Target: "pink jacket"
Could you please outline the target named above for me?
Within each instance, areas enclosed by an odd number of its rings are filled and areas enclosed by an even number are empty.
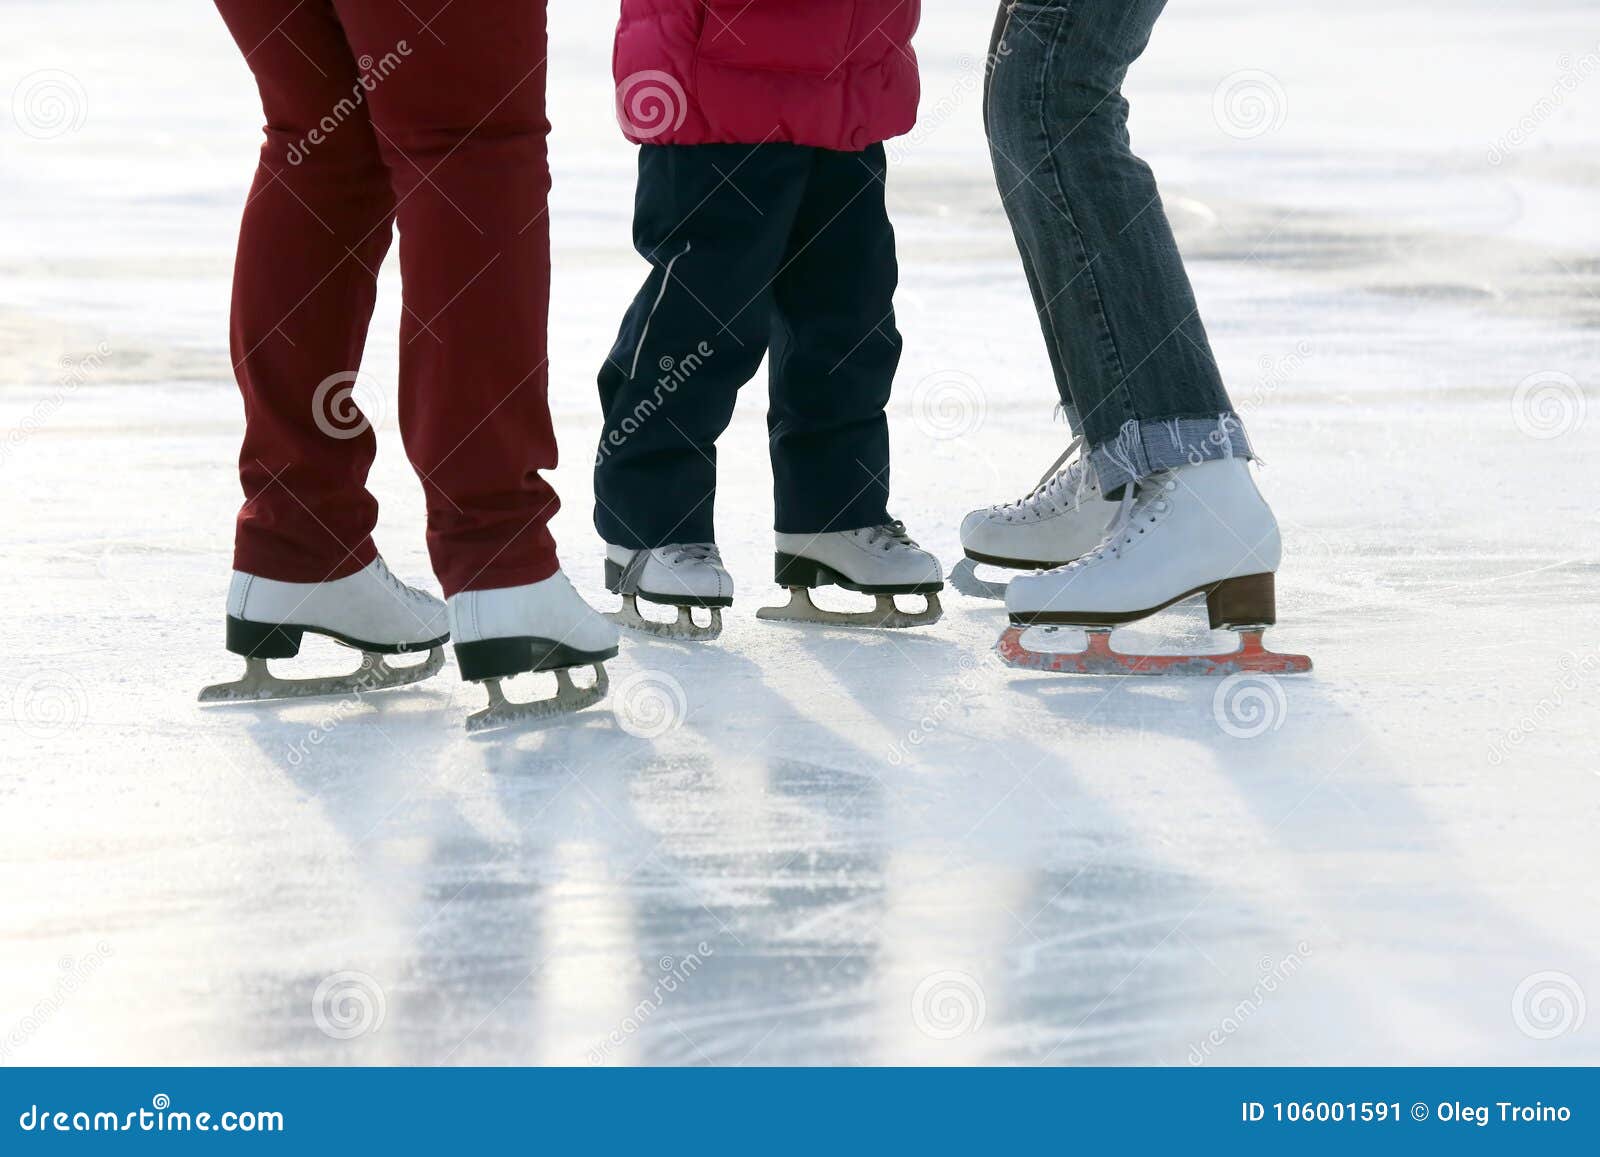
[[[911,41],[920,19],[920,0],[623,0],[614,56],[618,116],[626,136],[636,143],[673,144],[786,142],[855,152],[913,128],[921,89]]]

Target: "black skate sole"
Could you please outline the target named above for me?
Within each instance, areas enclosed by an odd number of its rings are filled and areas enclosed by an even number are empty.
[[[1076,560],[1072,559],[1058,560],[1029,560],[1008,558],[980,553],[964,549],[964,556],[976,563],[1008,569],[1025,570],[1043,570],[1054,569]]]
[[[892,585],[878,585],[858,584],[832,568],[809,558],[775,551],[775,583],[785,587],[802,587],[810,589],[831,585],[865,594],[878,595],[921,595],[934,594],[943,590],[943,582]]]
[[[505,637],[473,642],[455,644],[453,648],[462,679],[471,682],[510,677],[524,673],[546,671],[597,664],[614,657],[619,653],[619,647],[614,647],[601,651],[583,651],[556,641],[535,637]]]
[[[669,595],[640,589],[636,596],[657,605],[698,608],[727,608],[733,605],[733,597],[699,597],[684,595]],[[607,558],[605,565],[605,582],[607,590],[612,593],[621,594],[620,588],[622,575],[625,568]]]
[[[376,654],[399,655],[429,651],[448,642],[449,633],[432,640],[410,643],[377,643],[361,640],[318,626],[295,624],[272,624],[248,620],[229,615],[226,620],[226,650],[249,659],[280,659],[296,657],[300,649],[304,635],[308,633],[325,637],[347,647]]]

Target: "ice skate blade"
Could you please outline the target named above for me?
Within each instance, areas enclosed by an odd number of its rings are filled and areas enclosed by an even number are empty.
[[[804,587],[790,587],[790,601],[782,606],[760,608],[756,617],[761,620],[877,628],[901,629],[929,625],[942,618],[942,609],[937,592],[924,595],[927,606],[920,612],[905,612],[897,608],[894,595],[878,594],[874,610],[859,612],[837,612],[818,608],[812,600],[809,589]]]
[[[952,570],[949,576],[949,583],[956,591],[969,597],[993,600],[1004,601],[1006,594],[1006,584],[980,578],[977,574],[978,561],[964,557]]]
[[[676,621],[668,623],[658,622],[645,617],[639,610],[636,595],[624,595],[621,610],[607,613],[606,617],[623,627],[659,638],[677,641],[707,642],[717,639],[722,631],[721,607],[708,607],[710,622],[705,627],[695,622],[692,607],[679,605]]]
[[[1001,636],[995,647],[1005,665],[1015,668],[1066,673],[1123,676],[1146,676],[1165,675],[1222,677],[1238,673],[1298,674],[1312,671],[1312,661],[1308,656],[1278,653],[1267,650],[1262,642],[1263,628],[1239,629],[1240,647],[1233,652],[1209,655],[1140,655],[1119,653],[1110,646],[1110,628],[1088,630],[1088,645],[1082,652],[1034,652],[1021,642],[1026,626],[1010,626]]]
[[[594,663],[595,682],[588,688],[578,687],[571,678],[572,667],[553,670],[559,687],[553,698],[523,703],[512,702],[506,698],[499,677],[485,680],[489,701],[488,707],[468,717],[465,725],[467,732],[471,733],[554,718],[578,712],[601,701],[608,692],[609,680],[603,663]]]
[[[245,675],[237,681],[207,686],[199,693],[200,703],[243,702],[351,695],[392,689],[416,683],[437,674],[444,665],[444,651],[441,645],[431,649],[425,662],[414,666],[396,667],[389,665],[387,656],[373,652],[364,652],[361,667],[350,675],[313,678],[282,679],[271,674],[266,659],[247,657]]]

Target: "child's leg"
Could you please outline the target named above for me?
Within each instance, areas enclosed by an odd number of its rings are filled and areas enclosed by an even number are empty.
[[[790,233],[809,180],[814,149],[773,142],[765,145],[644,146],[641,150],[634,244],[655,267],[630,308],[598,383],[605,419],[595,469],[596,527],[606,543],[636,548],[713,541],[716,440],[731,419],[738,389],[753,376],[768,348],[772,281],[785,260]]]
[[[902,346],[891,304],[898,278],[894,236],[885,210],[885,151],[876,145],[860,154],[817,150],[809,191],[800,211],[783,267],[774,284],[769,431],[775,486],[775,529],[781,533],[816,533],[881,525],[888,522],[889,444],[885,413]]]

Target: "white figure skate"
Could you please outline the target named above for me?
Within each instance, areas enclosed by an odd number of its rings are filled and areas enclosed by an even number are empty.
[[[1118,507],[1103,498],[1086,455],[1073,458],[1083,446],[1083,438],[1075,438],[1030,493],[1019,500],[968,513],[961,526],[961,541],[966,557],[951,571],[950,584],[968,596],[1004,600],[1006,582],[985,580],[976,573],[979,565],[1025,571],[1056,568],[1080,557],[1100,544]]]
[[[1126,675],[1180,674],[1221,676],[1243,671],[1285,674],[1311,670],[1307,656],[1271,653],[1262,645],[1263,630],[1276,622],[1274,577],[1282,555],[1277,522],[1257,489],[1245,459],[1221,459],[1160,472],[1127,489],[1119,513],[1102,544],[1065,567],[1012,580],[1005,598],[1011,622],[996,647],[1009,666],[1052,671]],[[1205,596],[1212,629],[1235,629],[1242,639],[1237,651],[1213,655],[1134,655],[1115,652],[1109,642],[1114,627],[1140,620],[1189,597]],[[1090,644],[1083,652],[1031,652],[1022,642],[1023,633],[1034,626],[1068,626],[1088,630]]]
[[[489,706],[467,718],[468,732],[570,714],[601,701],[609,688],[604,661],[618,654],[618,629],[589,606],[560,571],[550,578],[535,584],[459,593],[447,601],[454,650],[463,680],[487,684]],[[524,672],[554,672],[558,691],[552,698],[521,703],[506,700],[501,681]],[[572,667],[592,666],[595,681],[587,688],[576,686],[570,674]]]
[[[622,609],[606,616],[623,627],[669,639],[706,642],[718,638],[722,629],[721,609],[732,606],[734,587],[715,544],[697,544],[677,544],[651,549],[637,549],[608,545],[605,572],[607,589],[623,597]],[[641,615],[637,600],[677,608],[676,620],[669,623],[657,622]],[[710,618],[704,626],[694,621],[693,608],[706,608]]]
[[[757,615],[759,619],[879,628],[905,628],[933,624],[943,615],[938,593],[943,587],[943,574],[938,560],[911,540],[901,522],[881,526],[817,534],[777,534],[776,582],[790,590],[790,602],[784,606],[762,608]],[[837,612],[816,607],[809,591],[826,584],[876,596],[876,605],[871,611]],[[926,605],[922,611],[906,612],[897,607],[895,595],[923,595]]]
[[[409,685],[436,674],[444,664],[443,645],[449,638],[444,604],[437,598],[403,584],[378,557],[362,570],[340,579],[314,583],[288,583],[234,571],[227,600],[226,649],[246,659],[246,673],[237,681],[204,687],[198,698],[202,703],[233,702],[357,694]],[[318,634],[364,653],[360,668],[348,675],[319,678],[280,679],[269,671],[268,660],[296,657],[306,633]],[[390,666],[386,657],[428,651],[423,663],[398,667]]]

